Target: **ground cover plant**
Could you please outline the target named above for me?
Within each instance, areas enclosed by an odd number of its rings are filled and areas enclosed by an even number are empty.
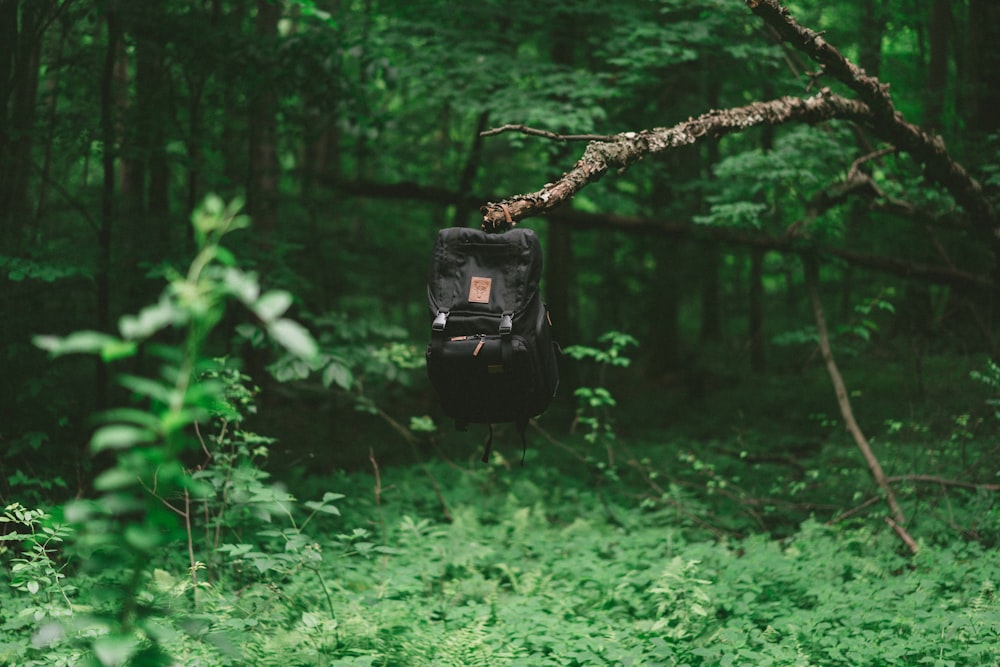
[[[149,400],[149,411],[123,407],[104,414],[90,444],[95,454],[113,452],[115,460],[95,481],[97,498],[41,510],[13,502],[4,509],[3,559],[10,569],[10,585],[0,595],[0,664],[11,665],[739,665],[997,665],[1000,634],[999,560],[1000,516],[988,468],[984,482],[952,483],[947,475],[995,458],[994,427],[975,426],[970,413],[956,415],[947,439],[920,422],[889,420],[880,453],[891,467],[895,449],[916,446],[936,474],[899,491],[920,542],[915,553],[906,550],[861,495],[872,484],[844,457],[844,441],[833,436],[782,474],[762,456],[770,437],[812,437],[830,431],[825,417],[809,420],[802,432],[747,423],[745,431],[711,440],[680,430],[630,434],[608,383],[609,371],[630,366],[626,348],[639,342],[619,331],[568,352],[600,386],[577,391],[576,431],[556,434],[541,420],[527,465],[519,468],[499,452],[484,466],[467,439],[422,429],[439,456],[405,465],[381,466],[372,443],[369,470],[319,475],[289,464],[273,479],[266,463],[273,440],[247,430],[245,419],[256,410],[253,379],[202,351],[227,299],[245,303],[276,340],[322,375],[327,361],[306,331],[283,317],[293,298],[283,293],[259,293],[252,274],[242,273],[221,238],[245,223],[235,206],[211,200],[192,218],[204,246],[187,274],[174,276],[162,300],[121,322],[122,338],[86,333],[37,340],[49,350],[129,357],[170,327],[186,332],[177,342],[156,347],[160,379],[123,375],[123,385]],[[992,363],[968,381],[987,403],[998,379]],[[940,488],[930,495],[915,488],[923,480]]]

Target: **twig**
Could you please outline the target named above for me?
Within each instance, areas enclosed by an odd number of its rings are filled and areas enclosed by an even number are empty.
[[[375,457],[373,448],[369,448],[369,460],[372,464],[375,478],[374,496],[377,510],[380,530],[382,536],[383,546],[387,546],[387,534],[385,528],[384,516],[382,511],[381,500],[382,487],[379,467]]]
[[[908,475],[903,475],[887,477],[887,481],[892,482],[909,481],[931,483],[946,486],[953,486],[979,490],[1000,491],[1000,485],[995,484],[968,482],[940,477],[924,474],[912,474]]]
[[[479,136],[484,137],[497,135],[506,132],[518,132],[529,135],[538,136],[558,141],[613,141],[617,138],[613,135],[581,134],[571,134],[565,135],[526,126],[522,124],[507,124],[502,126],[481,132]]]
[[[876,483],[883,492],[893,518],[886,517],[896,533],[911,550],[916,554],[916,545],[903,526],[905,522],[905,516],[896,498],[895,493],[869,443],[854,416],[846,387],[833,356],[821,301],[819,295],[819,274],[818,263],[814,255],[803,256],[805,267],[805,280],[816,323],[820,350],[832,383],[846,428],[852,437],[863,456]]]
[[[915,555],[919,550],[917,544],[904,528],[893,520],[892,518],[887,516],[885,519],[886,523],[892,528],[897,535],[909,549]]]
[[[872,496],[861,504],[840,514],[827,522],[827,525],[832,525],[840,522],[863,511],[865,509],[878,502],[881,498],[878,496]]]

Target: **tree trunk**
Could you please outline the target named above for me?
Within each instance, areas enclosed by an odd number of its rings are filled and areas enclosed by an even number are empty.
[[[112,232],[114,227],[116,178],[115,162],[117,150],[114,105],[114,89],[121,34],[119,19],[115,12],[111,11],[106,15],[107,37],[105,58],[100,83],[100,116],[103,177],[100,226],[98,233],[98,264],[96,280],[97,294],[97,330],[104,332],[111,331],[110,281]],[[96,378],[96,409],[101,410],[108,406],[108,380],[106,365],[98,359]]]
[[[929,22],[929,53],[926,100],[923,123],[926,129],[940,131],[944,130],[944,111],[946,88],[948,76],[948,40],[951,24],[951,0],[933,0]]]
[[[454,214],[452,222],[453,226],[468,227],[470,217],[476,210],[474,206],[470,205],[466,193],[471,192],[481,164],[483,141],[482,133],[489,127],[489,110],[480,113],[477,119],[474,135],[459,181],[457,191],[459,198],[454,205]]]
[[[878,77],[880,73],[882,42],[886,25],[884,6],[884,0],[862,0],[862,22],[860,26],[859,55],[859,65],[869,76]]]
[[[26,221],[30,219],[30,200],[29,193],[36,105],[44,24],[52,5],[51,0],[39,0],[35,2],[18,2],[14,0],[0,0],[0,90],[0,228],[0,239],[16,245],[22,241]]]
[[[41,168],[38,185],[38,189],[35,212],[35,225],[39,224],[45,211],[52,163],[53,145],[56,128],[59,94],[59,83],[55,71],[48,73],[45,81],[46,105],[45,135]],[[64,24],[56,44],[49,47],[53,51],[46,56],[50,62],[57,62],[61,61],[68,30]]]
[[[995,84],[996,73],[1000,70],[1000,4],[993,0],[969,0],[966,48],[966,112],[968,151],[974,162],[987,156],[988,145],[985,140],[986,136],[1000,128],[1000,114],[996,113],[1000,106],[1000,87]]]
[[[249,181],[247,191],[248,211],[253,218],[255,227],[266,237],[270,237],[276,226],[277,221],[279,169],[277,147],[277,96],[274,90],[274,83],[264,71],[259,73],[260,79],[256,82],[257,88],[251,99],[249,154]],[[281,4],[262,0],[258,0],[256,7],[255,30],[257,38],[266,44],[277,39],[277,28],[281,13]],[[262,64],[262,69],[267,69],[266,64]]]
[[[752,248],[750,259],[749,300],[749,339],[750,363],[752,371],[756,373],[763,373],[766,369],[766,360],[764,330],[764,300],[763,267],[765,252],[762,248]]]

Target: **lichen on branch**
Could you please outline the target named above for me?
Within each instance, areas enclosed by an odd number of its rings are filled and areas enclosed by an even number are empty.
[[[834,94],[827,88],[808,98],[785,97],[740,107],[711,111],[668,128],[657,128],[620,134],[588,142],[583,154],[572,168],[553,183],[549,183],[537,192],[512,196],[499,202],[489,202],[481,207],[484,229],[496,229],[506,221],[503,205],[507,206],[514,221],[547,213],[568,201],[578,192],[589,184],[598,181],[610,170],[622,171],[647,156],[708,139],[714,139],[754,127],[795,122],[815,123],[836,118],[863,121],[871,120],[871,113],[866,104]]]

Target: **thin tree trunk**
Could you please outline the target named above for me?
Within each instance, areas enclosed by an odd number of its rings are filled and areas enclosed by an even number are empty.
[[[923,124],[927,129],[940,131],[944,129],[944,112],[945,96],[948,73],[948,40],[951,23],[951,0],[933,0],[929,22],[929,54],[926,99]]]
[[[24,234],[25,222],[30,219],[29,177],[31,170],[36,104],[44,26],[51,3],[47,1],[21,2],[7,0],[0,3],[0,67],[0,227],[8,242],[20,242]]]
[[[805,281],[817,328],[820,351],[833,385],[840,410],[847,430],[855,441],[876,483],[883,493],[892,516],[890,524],[911,551],[916,551],[915,543],[905,530],[905,516],[896,498],[895,493],[869,443],[854,416],[847,389],[833,356],[823,309],[819,293],[819,275],[818,262],[814,256],[806,254],[803,258],[805,269]]]
[[[469,205],[468,193],[472,190],[475,179],[481,164],[482,150],[484,140],[482,134],[488,128],[489,118],[489,110],[480,113],[477,119],[476,127],[468,155],[459,180],[457,191],[459,195],[459,200],[455,202],[454,214],[452,224],[463,227],[468,226],[470,215],[476,210],[475,206]]]
[[[267,72],[260,72],[261,79],[257,83],[258,89],[252,98],[250,120],[249,162],[248,209],[254,219],[255,227],[269,237],[276,227],[279,170],[277,148],[277,97],[274,91],[274,82],[267,79]],[[276,39],[278,23],[281,15],[281,5],[265,0],[258,0],[255,27],[257,38],[263,44],[269,45]]]
[[[46,81],[47,105],[45,139],[35,212],[35,225],[39,224],[43,216],[47,199],[51,168],[59,95],[59,82],[55,73],[49,72]],[[54,63],[62,60],[63,48],[67,38],[68,29],[64,24],[56,44],[52,47],[55,51],[48,56]]]
[[[112,11],[106,16],[107,32],[106,52],[100,87],[100,122],[101,126],[103,179],[101,202],[101,216],[98,237],[98,267],[96,280],[97,292],[97,330],[109,332],[111,325],[110,289],[111,241],[114,223],[116,174],[115,163],[117,149],[115,143],[117,137],[114,115],[114,86],[120,39],[120,28],[118,15]],[[108,379],[106,366],[98,359],[96,378],[96,406],[99,411],[108,406]]]
[[[859,56],[859,65],[869,76],[876,77],[880,76],[881,54],[881,47],[886,25],[882,0],[863,0],[862,5],[863,18],[860,27]]]
[[[752,371],[756,373],[763,373],[766,369],[766,360],[764,340],[764,303],[763,266],[765,251],[760,248],[752,248],[751,252],[749,290],[749,324],[750,362]]]

